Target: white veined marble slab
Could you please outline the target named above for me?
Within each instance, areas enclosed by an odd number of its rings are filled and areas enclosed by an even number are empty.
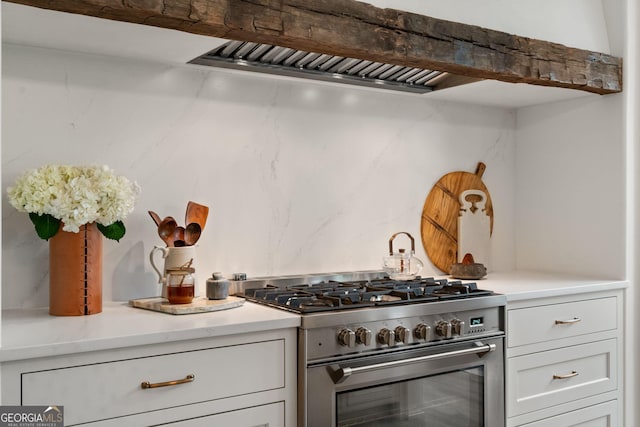
[[[177,315],[202,313],[229,309],[238,307],[244,304],[245,299],[237,297],[230,296],[223,300],[210,300],[205,297],[195,298],[190,304],[170,304],[166,298],[158,297],[129,300],[129,304],[133,307],[155,311]]]

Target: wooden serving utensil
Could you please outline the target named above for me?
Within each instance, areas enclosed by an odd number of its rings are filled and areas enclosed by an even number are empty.
[[[181,226],[177,226],[174,230],[173,239],[173,243],[175,247],[182,247],[186,245],[185,242],[185,228]]]
[[[209,211],[209,207],[197,203],[190,200],[187,205],[185,217],[185,224],[196,223],[200,226],[200,231],[203,231],[205,227]]]
[[[174,247],[174,234],[177,224],[173,217],[165,217],[158,226],[158,233],[161,239],[166,243],[168,247]]]
[[[188,223],[185,229],[184,236],[184,241],[187,246],[193,246],[197,242],[201,235],[201,228],[198,223],[192,222],[193,223]]]
[[[162,221],[158,214],[153,211],[149,210],[148,212],[151,217],[156,225],[157,226],[159,226]]]

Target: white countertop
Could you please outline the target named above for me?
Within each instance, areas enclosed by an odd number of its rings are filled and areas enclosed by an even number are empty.
[[[506,295],[508,302],[512,302],[525,300],[587,293],[627,288],[628,281],[621,280],[598,278],[578,277],[574,275],[565,275],[553,273],[546,273],[522,271],[503,272],[489,273],[486,278],[476,282],[479,288],[491,290],[494,292]]]
[[[2,310],[2,346],[0,350],[0,362],[51,356],[183,340],[203,338],[295,327],[300,326],[300,317],[295,314],[248,302],[240,307],[208,313],[173,315],[130,307],[127,302],[109,302],[103,304],[103,312],[95,315],[63,317],[50,316],[47,309]],[[478,287],[506,295],[509,302],[524,300],[627,288],[627,281],[616,280],[581,278],[551,274],[524,272],[504,273],[490,273],[486,279],[477,281]]]
[[[175,315],[131,307],[127,302],[103,302],[103,312],[87,316],[49,316],[48,309],[2,310],[2,346],[0,350],[0,361],[18,360],[158,343],[220,336],[296,327],[300,326],[300,317],[295,314],[248,302],[239,307],[206,313]]]

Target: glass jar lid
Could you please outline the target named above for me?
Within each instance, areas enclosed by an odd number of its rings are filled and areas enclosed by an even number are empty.
[[[169,268],[166,270],[168,274],[190,274],[195,272],[195,268],[191,267],[191,266],[193,262],[193,258],[183,265],[182,266]]]
[[[171,268],[167,269],[167,273],[170,274],[191,274],[195,272],[195,269],[191,267],[179,267],[177,268]]]

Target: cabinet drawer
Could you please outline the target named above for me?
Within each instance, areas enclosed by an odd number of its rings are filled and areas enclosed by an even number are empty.
[[[523,425],[523,427],[564,427],[568,426],[575,427],[611,427],[618,426],[617,405],[617,401],[612,401],[600,404],[568,413]]]
[[[507,365],[507,410],[510,417],[617,389],[616,339],[602,341],[510,358]]]
[[[284,362],[284,339],[167,354],[57,369],[23,373],[21,377],[22,405],[64,405],[65,425],[91,421],[168,408],[188,404],[281,388],[285,387]],[[144,382],[159,383],[185,379],[189,374],[194,376],[193,381],[175,385],[144,389],[140,386]]]
[[[508,328],[507,341],[508,347],[512,347],[555,340],[559,340],[570,337],[609,330],[615,330],[617,326],[617,297],[608,297],[596,299],[508,310]]]
[[[285,427],[284,418],[284,402],[276,403],[217,414],[209,416],[194,418],[187,420],[170,423],[168,425],[176,427],[226,426],[241,427]]]

